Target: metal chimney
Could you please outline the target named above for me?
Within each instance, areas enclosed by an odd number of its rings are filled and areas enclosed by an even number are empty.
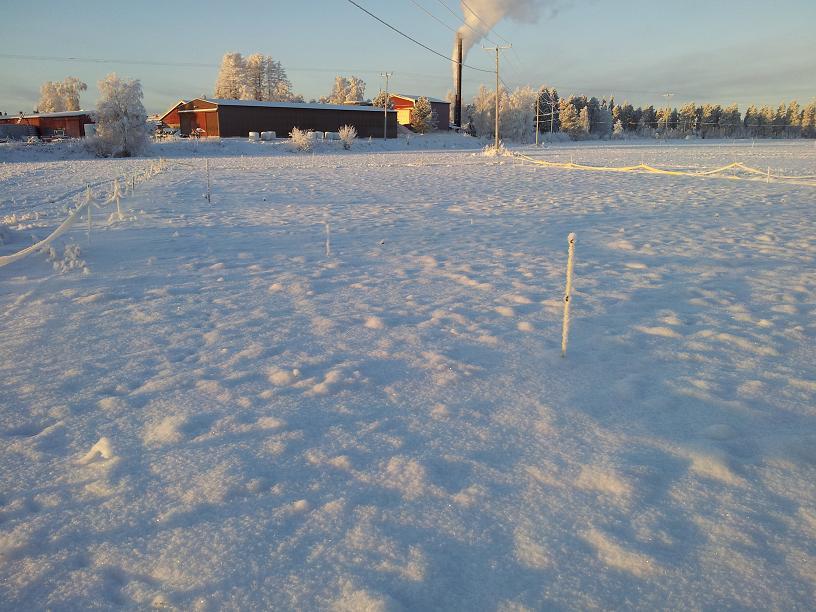
[[[460,128],[462,125],[462,73],[463,51],[463,41],[461,35],[457,35],[457,49],[456,56],[457,60],[456,69],[456,87],[454,113],[454,124]]]

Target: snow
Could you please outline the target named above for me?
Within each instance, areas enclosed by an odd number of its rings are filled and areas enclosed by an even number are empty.
[[[54,244],[55,252],[82,258],[83,267],[57,266],[38,253],[0,269],[0,608],[350,609],[809,609],[816,595],[816,307],[814,187],[776,182],[568,171],[480,155],[482,143],[460,136],[433,135],[389,142],[322,143],[310,154],[292,154],[285,142],[171,141],[154,146],[152,155],[167,157],[167,169],[140,184],[122,200],[123,222],[95,214],[90,240],[82,221]],[[113,179],[144,170],[156,159],[96,159],[63,143],[54,147],[0,146],[0,223],[8,227],[0,256],[16,252],[57,227],[87,185],[107,196]],[[525,150],[544,159],[602,166],[646,164],[706,170],[735,160],[787,174],[813,175],[816,150],[811,142],[584,143]],[[569,348],[565,359],[559,351],[568,235],[577,234]],[[207,202],[205,156],[209,159],[213,204]]]

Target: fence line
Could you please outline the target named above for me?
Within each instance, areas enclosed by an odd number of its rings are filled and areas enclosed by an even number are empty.
[[[32,245],[12,254],[0,257],[0,268],[20,260],[31,254],[46,247],[73,226],[86,209],[88,213],[88,230],[90,235],[91,213],[91,206],[100,209],[113,202],[117,202],[117,212],[121,220],[122,217],[119,202],[123,196],[119,186],[119,176],[113,179],[114,185],[112,193],[101,205],[93,201],[89,185],[87,188],[86,197],[53,232],[43,239]],[[151,164],[149,171],[141,175],[147,179],[164,170],[165,164],[164,158],[160,158],[159,162]],[[130,180],[135,187],[135,174]]]
[[[658,168],[642,163],[632,166],[611,167],[607,166],[594,166],[569,162],[554,162],[536,159],[521,153],[513,153],[514,157],[540,166],[585,171],[656,174],[662,175],[700,177],[709,177],[718,175],[722,178],[733,180],[741,180],[756,181],[764,179],[768,180],[785,181],[791,184],[810,186],[816,186],[816,175],[797,176],[773,174],[769,170],[761,170],[747,166],[741,162],[734,162],[718,168],[706,171],[697,171],[671,170]],[[757,176],[759,178],[748,178],[732,174],[728,175],[722,174],[730,170],[740,170]]]

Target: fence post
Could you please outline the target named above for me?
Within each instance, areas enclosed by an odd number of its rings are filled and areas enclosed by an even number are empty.
[[[118,178],[115,178],[113,185],[113,196],[112,196],[116,203],[117,209],[117,215],[119,220],[122,220],[123,218],[121,211],[120,203],[121,197],[120,187]]]
[[[569,245],[566,278],[566,287],[564,299],[564,310],[562,332],[561,356],[565,357],[566,354],[570,320],[569,316],[572,288],[572,279],[574,264],[574,249],[576,236],[573,232],[568,235],[568,241]]]
[[[88,183],[86,191],[86,198],[87,220],[88,227],[87,228],[87,233],[88,245],[91,241],[92,215],[92,207],[91,203],[92,197],[90,185]]]
[[[211,205],[211,192],[210,173],[209,158],[205,158],[206,169],[207,183],[207,200]]]
[[[325,224],[326,235],[325,248],[326,257],[329,257],[331,255],[330,232],[330,225],[328,221],[326,221]]]

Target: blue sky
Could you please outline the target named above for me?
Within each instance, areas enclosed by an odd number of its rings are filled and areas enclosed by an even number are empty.
[[[211,94],[221,56],[228,51],[265,53],[281,60],[297,90],[308,99],[329,93],[335,74],[356,74],[368,82],[367,93],[373,96],[381,86],[380,71],[394,72],[393,90],[442,97],[452,87],[450,63],[402,38],[344,0],[235,0],[231,1],[187,0],[126,2],[96,0],[9,2],[0,10],[0,109],[10,114],[35,107],[41,82],[76,76],[90,85],[83,97],[83,107],[94,106],[97,81],[110,72],[142,80],[148,112],[162,111],[177,99]],[[706,102],[775,104],[795,98],[804,103],[816,96],[816,2],[812,0],[710,0],[704,1],[572,0],[551,17],[543,15],[535,24],[504,20],[494,30],[515,46],[503,56],[502,77],[509,86],[551,84],[562,94],[582,93],[642,104],[664,104],[668,92],[673,106],[689,101]],[[361,5],[442,54],[450,54],[454,34],[406,0],[355,0]],[[443,3],[462,16],[458,0],[415,0],[454,29],[460,25]],[[492,87],[492,74],[464,70],[465,97],[471,96],[482,82]],[[475,46],[465,63],[492,70],[492,56]],[[167,62],[194,64],[185,67],[149,64]],[[106,62],[77,61],[65,58],[96,58]]]

